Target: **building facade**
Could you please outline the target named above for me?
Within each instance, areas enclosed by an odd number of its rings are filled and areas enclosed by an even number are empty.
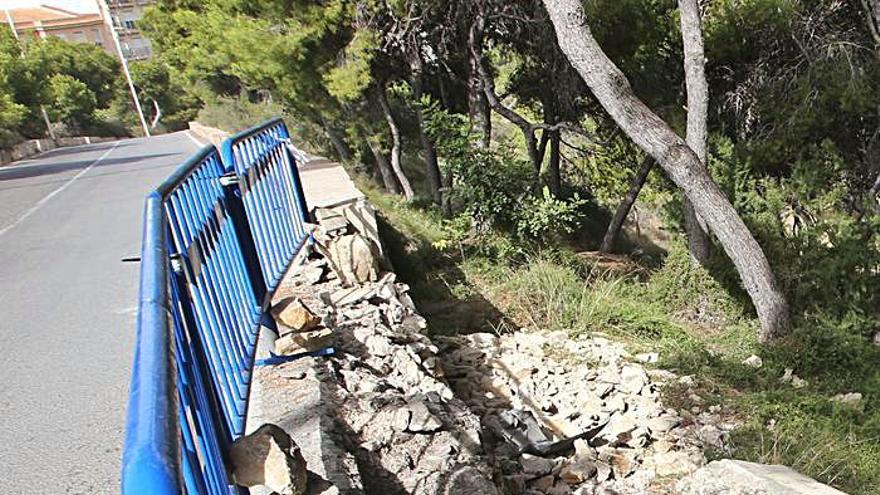
[[[141,33],[136,24],[143,14],[144,9],[155,2],[155,0],[105,0],[117,32],[122,49],[127,59],[132,60],[142,60],[150,57],[152,53],[149,41]]]
[[[101,14],[81,14],[54,7],[42,6],[33,8],[8,9],[9,15],[12,19],[17,33],[22,40],[40,39],[52,36],[72,42],[84,42],[93,43],[115,56],[116,52],[109,28]]]

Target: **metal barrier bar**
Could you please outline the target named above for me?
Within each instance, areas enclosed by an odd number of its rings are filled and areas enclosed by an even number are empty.
[[[168,372],[174,365],[173,357],[169,352],[173,339],[169,325],[170,303],[167,276],[168,270],[165,225],[160,196],[154,192],[147,197],[145,207],[137,327],[125,442],[123,455],[122,484],[127,493],[136,493],[136,487],[149,487],[156,494],[179,493],[180,466],[178,408],[173,374]]]
[[[290,141],[287,128],[279,117],[233,136],[222,143],[221,148],[225,163],[232,165],[239,182],[240,192],[252,234],[263,280],[268,291],[274,290],[284,272],[309,235],[305,225],[308,212],[294,158],[288,147]]]
[[[232,137],[223,144],[225,163],[217,149],[208,145],[192,157],[146,198],[137,336],[123,457],[122,494],[245,494],[243,489],[230,484],[223,454],[231,442],[243,434],[259,323],[264,320],[270,297],[285,270],[309,237],[305,224],[307,210],[295,162],[289,150],[287,129],[279,118]]]

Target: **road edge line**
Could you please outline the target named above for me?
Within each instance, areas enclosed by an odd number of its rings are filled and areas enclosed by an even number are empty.
[[[185,131],[186,136],[194,143],[196,144],[199,149],[200,149],[207,145],[192,135],[191,131],[186,130],[188,131]]]

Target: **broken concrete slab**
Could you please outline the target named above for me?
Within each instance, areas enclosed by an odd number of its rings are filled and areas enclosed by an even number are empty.
[[[370,298],[375,291],[375,288],[371,286],[364,286],[364,287],[342,288],[328,295],[326,299],[327,303],[335,307],[339,308],[357,303],[363,300]]]
[[[349,223],[343,215],[338,210],[327,208],[316,208],[314,212],[315,218],[324,234],[344,233],[348,229]]]

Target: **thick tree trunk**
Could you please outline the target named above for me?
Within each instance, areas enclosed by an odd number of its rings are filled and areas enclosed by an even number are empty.
[[[560,47],[603,107],[629,137],[656,160],[672,180],[684,193],[715,235],[734,264],[755,307],[761,323],[758,339],[765,342],[785,334],[791,329],[788,305],[777,285],[769,263],[761,248],[733,207],[712,179],[698,157],[673,129],[636,96],[625,76],[604,53],[592,35],[580,0],[543,0],[555,30]]]
[[[484,91],[480,70],[483,54],[482,49],[486,19],[480,6],[477,6],[478,13],[474,16],[468,32],[468,44],[470,48],[468,58],[468,79],[467,83],[468,95],[468,108],[472,131],[479,136],[477,143],[482,149],[488,149],[491,142],[491,118],[489,104]]]
[[[377,99],[384,115],[392,136],[391,163],[391,168],[402,188],[405,198],[410,202],[414,197],[414,193],[412,187],[401,166],[401,140],[399,128],[388,103],[387,96],[387,89],[383,86],[378,91]]]
[[[544,129],[542,133],[540,143],[537,150],[538,160],[541,164],[540,176],[544,185],[548,187],[553,195],[557,197],[561,196],[560,157],[561,131],[557,129],[552,130]],[[557,123],[554,101],[548,98],[542,100],[542,104],[544,116],[544,123],[551,126]],[[548,142],[550,146],[550,156],[546,163],[544,162],[545,150]]]
[[[423,66],[420,53],[416,52],[410,55],[409,60],[411,74],[410,85],[416,104],[414,108],[419,128],[420,139],[425,157],[426,165],[426,172],[430,194],[434,203],[441,206],[443,201],[442,192],[442,179],[435,146],[426,131],[423,112],[420,103],[423,93]]]
[[[699,7],[697,0],[678,0],[684,53],[684,65],[687,94],[687,124],[686,139],[687,143],[697,156],[701,163],[706,167],[708,133],[707,129],[708,109],[708,85],[705,75],[705,58]],[[710,250],[710,242],[706,227],[695,211],[691,201],[685,198],[684,203],[684,223],[688,241],[690,254],[693,262],[702,265],[708,261]]]
[[[562,191],[561,185],[560,162],[560,152],[561,138],[559,130],[550,131],[549,141],[550,145],[550,153],[545,172],[543,175],[545,183],[553,195],[557,197],[561,196]]]
[[[643,160],[636,174],[632,180],[628,191],[626,195],[619,205],[614,214],[604,236],[599,251],[604,253],[608,253],[612,252],[620,231],[632,207],[645,183],[654,164],[654,159],[647,155]]]
[[[377,139],[370,137],[366,139],[369,148],[374,157],[379,172],[386,190],[390,193],[397,195],[400,195],[400,190],[395,179],[394,173],[379,144]]]

